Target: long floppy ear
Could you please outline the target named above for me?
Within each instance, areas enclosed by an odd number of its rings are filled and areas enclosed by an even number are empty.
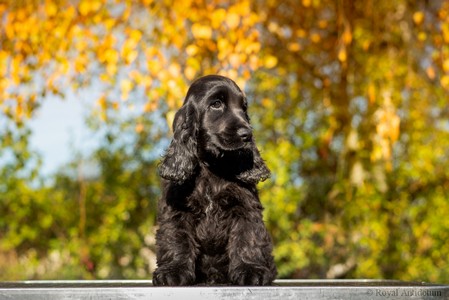
[[[159,173],[161,177],[175,182],[179,184],[183,183],[193,175],[198,164],[197,147],[197,138],[198,124],[195,109],[192,104],[187,102],[181,108],[176,114],[174,119],[173,126],[174,137],[163,158],[159,166]]]
[[[261,157],[259,152],[253,140],[252,152],[252,156],[253,160],[250,168],[249,168],[240,174],[236,177],[244,182],[252,184],[256,184],[260,181],[263,181],[270,177],[270,171]]]

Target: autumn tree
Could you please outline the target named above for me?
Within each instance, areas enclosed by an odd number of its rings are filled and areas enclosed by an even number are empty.
[[[273,163],[280,154],[274,180],[266,193],[271,193],[268,218],[277,232],[277,258],[286,264],[281,264],[280,273],[305,277],[376,277],[412,279],[427,275],[417,265],[431,269],[442,262],[442,256],[427,257],[431,253],[441,253],[446,237],[441,220],[433,224],[434,234],[426,233],[428,239],[424,250],[420,247],[422,237],[417,230],[433,218],[429,211],[446,211],[447,207],[443,199],[447,198],[447,173],[438,167],[449,163],[444,152],[448,138],[447,117],[447,49],[447,3],[435,2],[431,4],[402,2],[303,1],[301,6],[292,2],[258,7],[266,10],[264,45],[278,57],[278,65],[274,72],[257,73],[259,80],[254,92],[266,97],[261,104],[270,112],[263,117],[265,128],[271,130],[265,149],[273,152],[268,161]],[[412,213],[417,205],[428,207],[418,219]],[[434,272],[432,280],[444,280],[446,272]],[[427,191],[417,197],[415,192],[416,184]],[[422,173],[424,167],[431,173]]]
[[[449,185],[447,147],[449,142],[447,101],[449,88],[449,4],[445,1],[351,1],[347,0],[257,1],[224,2],[220,1],[117,1],[97,0],[47,1],[10,1],[0,3],[0,105],[9,127],[26,128],[27,121],[51,93],[64,98],[67,90],[91,90],[94,115],[107,128],[126,131],[136,149],[149,145],[150,156],[142,161],[108,141],[93,160],[103,163],[99,177],[90,182],[62,174],[56,175],[59,183],[47,188],[47,192],[65,193],[81,216],[85,205],[91,205],[98,212],[66,223],[84,242],[83,253],[74,251],[91,276],[135,276],[131,268],[142,269],[142,260],[130,258],[119,245],[124,235],[135,230],[133,246],[127,253],[136,253],[140,242],[146,247],[142,226],[152,227],[140,214],[142,197],[150,198],[147,212],[157,199],[157,177],[146,182],[141,168],[133,169],[131,162],[137,162],[154,171],[165,140],[170,137],[169,127],[191,81],[204,74],[219,73],[235,79],[248,95],[252,120],[262,153],[273,173],[271,180],[260,185],[266,220],[275,242],[275,255],[281,277],[321,278],[354,277],[390,278],[441,281],[447,280],[448,224],[445,217],[449,211],[447,201]],[[117,194],[112,209],[104,208],[105,187]],[[137,193],[143,185],[154,187],[154,192],[131,197],[133,203],[125,202],[125,194]],[[112,240],[93,240],[113,228],[97,224],[116,224]],[[122,210],[137,218],[135,223],[115,218]],[[97,253],[107,245],[110,250],[106,261]],[[8,230],[8,222],[2,222],[2,237]],[[58,249],[62,245],[55,242],[48,249]],[[111,139],[121,145],[119,134]],[[149,266],[145,270],[140,276],[149,276]],[[10,209],[10,202],[3,201],[3,207]],[[49,241],[58,241],[58,236],[50,236]],[[117,175],[120,180],[112,180],[111,174]],[[38,247],[32,239],[29,247]],[[130,183],[136,175],[138,182]],[[21,239],[15,244],[20,249]]]

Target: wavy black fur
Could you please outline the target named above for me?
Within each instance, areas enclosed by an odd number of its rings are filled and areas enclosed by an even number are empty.
[[[247,104],[245,96],[233,81],[221,76],[211,75],[200,78],[191,85],[183,105],[176,115],[173,123],[174,137],[159,167],[161,177],[165,179],[162,198],[159,203],[158,228],[156,237],[157,245],[157,268],[153,275],[153,284],[160,286],[194,285],[192,284],[270,285],[277,275],[272,253],[272,243],[262,219],[262,208],[256,187],[257,183],[268,178],[270,174],[255,145],[247,111]]]

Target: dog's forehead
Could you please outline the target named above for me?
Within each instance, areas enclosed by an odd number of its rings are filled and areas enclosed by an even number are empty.
[[[226,77],[221,76],[217,75],[209,75],[200,78],[193,83],[189,88],[188,95],[193,94],[201,99],[214,94],[218,92],[228,92],[232,93],[237,96],[245,97],[245,95],[234,81]]]
[[[206,92],[204,96],[206,96],[211,95],[216,93],[219,92],[230,94],[237,96],[243,95],[242,91],[241,91],[237,85],[233,82],[216,81],[214,82],[209,83]]]

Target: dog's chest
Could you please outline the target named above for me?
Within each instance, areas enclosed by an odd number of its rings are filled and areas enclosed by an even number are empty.
[[[231,215],[233,210],[229,206],[229,202],[225,195],[218,193],[214,193],[207,189],[201,200],[202,206],[201,212],[197,216],[196,233],[198,241],[203,251],[207,253],[218,253],[224,251],[228,241],[228,237],[232,221]]]

